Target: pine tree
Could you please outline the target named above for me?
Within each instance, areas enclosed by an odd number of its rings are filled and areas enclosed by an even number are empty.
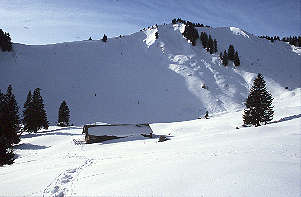
[[[214,52],[215,54],[218,50],[217,49],[217,41],[218,40],[214,39]]]
[[[19,114],[18,112],[19,108],[15,99],[15,97],[13,93],[12,92],[12,87],[10,84],[7,89],[7,94],[3,95],[3,99],[1,117],[0,123],[2,124],[3,132],[4,132],[6,137],[10,144],[16,144],[20,141],[19,137],[17,133],[19,131],[20,127],[20,121]]]
[[[5,101],[5,95],[1,93],[1,90],[0,92],[0,133],[0,166],[2,166],[5,164],[9,164],[13,163],[13,160],[14,156],[12,148],[12,144],[11,140],[8,139],[6,130],[5,130],[7,126],[6,126],[5,118],[6,120],[5,113],[7,107]]]
[[[228,55],[225,49],[222,60],[222,64],[225,66],[229,65],[228,64]]]
[[[214,49],[214,43],[212,38],[211,35],[209,35],[208,46],[210,54],[213,54],[215,50]]]
[[[44,106],[43,99],[41,95],[40,94],[40,89],[38,88],[37,87],[34,91],[32,99],[32,117],[33,127],[33,131],[36,132],[43,127],[44,129],[48,129],[48,124],[46,110],[45,112]]]
[[[63,101],[60,106],[59,108],[58,117],[58,124],[61,126],[69,126],[70,112],[69,107],[67,105],[66,101]]]
[[[228,59],[230,60],[234,60],[234,56],[235,52],[234,47],[233,45],[229,45],[228,52]]]
[[[10,34],[6,32],[2,32],[4,31],[1,29],[0,30],[0,47],[2,50],[3,51],[11,51],[12,49],[12,44],[10,36]]]
[[[266,85],[263,76],[260,74],[258,74],[257,78],[255,78],[253,86],[251,88],[250,93],[246,101],[245,106],[246,104],[246,109],[244,110],[243,119],[245,125],[251,125],[260,126],[261,123],[265,123],[265,124],[273,119],[273,115],[274,113],[272,103],[273,99],[271,94],[266,90]]]
[[[158,39],[159,37],[159,35],[157,31],[155,34],[155,38]]]
[[[103,42],[106,42],[107,41],[107,37],[104,33],[104,35],[102,39]]]
[[[240,65],[240,61],[237,50],[234,55],[234,64],[235,66],[239,66]]]
[[[185,25],[185,29],[183,33],[183,36],[187,39],[191,41],[193,46],[197,45],[196,44],[196,41],[199,37],[198,31],[196,30],[194,26],[191,22],[187,22],[186,27]]]
[[[90,36],[88,40],[92,40],[92,38]]]
[[[23,109],[24,107],[23,114],[23,122],[24,128],[23,130],[28,132],[32,132],[34,131],[33,120],[32,122],[33,110],[33,103],[31,91],[29,91],[27,97],[26,102],[24,104]]]
[[[204,32],[202,32],[201,35],[200,39],[201,39],[203,47],[203,48],[207,48],[208,43],[208,39],[209,39],[207,34]]]
[[[219,56],[221,60],[223,59],[223,55],[221,51]]]

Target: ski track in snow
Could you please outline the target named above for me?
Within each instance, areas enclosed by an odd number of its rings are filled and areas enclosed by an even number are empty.
[[[77,195],[72,192],[74,183],[75,182],[77,181],[77,177],[83,169],[93,164],[93,159],[86,159],[81,165],[75,168],[71,168],[64,171],[57,176],[53,182],[48,185],[45,189],[43,193],[43,197],[51,196],[64,197],[62,196],[73,195]]]

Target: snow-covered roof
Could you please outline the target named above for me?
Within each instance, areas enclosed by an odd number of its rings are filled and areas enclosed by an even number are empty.
[[[130,136],[144,134],[148,134],[152,133],[152,131],[149,125],[150,124],[112,124],[114,125],[109,124],[107,125],[93,125],[93,126],[88,128],[88,133],[89,135],[100,136],[105,136],[103,135],[110,136],[116,136],[120,137],[125,136]]]

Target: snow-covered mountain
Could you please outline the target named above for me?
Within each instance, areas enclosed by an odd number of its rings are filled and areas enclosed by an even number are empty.
[[[301,87],[301,78],[300,65],[301,61],[300,50],[280,41],[271,42],[234,27],[212,28],[197,28],[199,32],[206,32],[216,39],[218,44],[218,52],[212,55],[203,49],[199,40],[196,46],[192,46],[181,34],[185,28],[183,24],[169,25],[155,27],[126,36],[111,38],[105,43],[100,40],[71,42],[49,45],[33,45],[13,44],[14,51],[9,53],[0,52],[0,88],[4,92],[9,83],[13,85],[18,104],[22,107],[28,91],[38,87],[42,89],[41,93],[44,99],[49,120],[54,124],[57,119],[58,108],[62,100],[66,100],[71,110],[71,122],[77,125],[90,122],[119,122],[126,123],[149,122],[168,122],[194,119],[208,111],[211,113],[241,110],[253,80],[257,73],[262,73],[267,83],[268,88],[276,99],[285,91]],[[219,53],[227,49],[231,43],[238,52],[242,64],[235,69],[231,62],[227,68],[223,66],[219,58]],[[159,32],[159,39],[155,38],[155,32]],[[204,84],[208,89],[202,88]]]

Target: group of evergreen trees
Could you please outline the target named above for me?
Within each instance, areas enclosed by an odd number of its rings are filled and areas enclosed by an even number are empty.
[[[222,61],[222,63],[225,67],[226,65],[227,67],[229,59],[230,60],[233,61],[235,66],[239,66],[240,64],[240,60],[238,54],[237,50],[236,52],[233,45],[229,45],[228,51],[227,53],[226,49],[222,55],[222,51],[220,54],[220,57]]]
[[[0,47],[2,51],[11,51],[12,49],[12,44],[10,36],[10,34],[6,32],[2,32],[4,31],[1,29],[0,30]]]
[[[297,47],[301,47],[301,36],[291,36],[289,37],[283,37],[281,40],[281,41],[288,42],[289,42],[290,45],[293,45]],[[274,42],[276,40],[280,41],[280,37],[279,39],[279,36],[269,37],[271,36],[259,36],[259,38],[263,38],[272,41],[270,42]]]
[[[37,132],[40,128],[48,129],[49,125],[46,112],[44,108],[43,98],[40,94],[40,89],[36,88],[33,93],[33,95],[32,95],[30,90],[28,94],[26,102],[24,103],[23,118],[23,123],[24,127],[23,130],[29,132]]]
[[[13,163],[14,154],[13,151],[13,144],[17,144],[20,140],[19,136],[17,132],[19,131],[20,127],[20,120],[18,112],[19,108],[16,101],[14,94],[12,92],[12,86],[10,85],[8,86],[6,94],[2,94],[0,90],[0,166]]]
[[[201,32],[200,39],[202,44],[204,48],[206,48],[207,51],[211,53],[210,54],[216,53],[217,51],[217,43],[216,39],[213,40],[210,34],[208,38],[208,36],[206,32]]]
[[[271,36],[259,36],[259,38],[264,38],[271,41],[272,42],[274,42],[276,40],[280,41],[280,40],[279,36],[269,37]]]
[[[184,20],[180,18],[176,18],[172,19],[172,24],[181,23],[185,24],[189,23],[193,25],[195,27],[205,27],[209,28],[210,26],[198,23],[193,23],[189,21]]]
[[[253,125],[257,127],[258,126],[263,123],[265,124],[273,119],[273,115],[274,113],[272,103],[273,99],[271,94],[267,91],[265,82],[263,76],[259,73],[255,79],[254,82],[253,86],[251,88],[250,93],[246,101],[245,106],[246,104],[246,109],[244,110],[243,119],[245,125]]]
[[[33,132],[37,132],[40,128],[48,129],[49,125],[46,112],[44,108],[43,98],[40,94],[40,88],[36,88],[32,94],[30,90],[24,104],[23,117],[22,121],[19,116],[19,108],[14,95],[12,91],[12,86],[9,84],[6,94],[0,93],[0,166],[13,163],[14,156],[13,149],[13,145],[19,143],[20,139],[18,132],[21,130],[21,123],[23,123],[22,131]],[[65,100],[60,105],[58,116],[58,122],[60,126],[69,126],[70,111]]]
[[[296,37],[298,36],[293,36],[293,37],[291,36],[289,37],[284,37],[283,36],[282,41],[287,42],[289,42],[290,45],[293,45],[297,47],[301,47],[301,36]]]
[[[191,41],[193,46],[197,45],[196,44],[196,41],[199,37],[198,31],[197,30],[192,23],[188,22],[187,23],[185,27],[185,29],[183,33],[183,36],[187,39]]]

